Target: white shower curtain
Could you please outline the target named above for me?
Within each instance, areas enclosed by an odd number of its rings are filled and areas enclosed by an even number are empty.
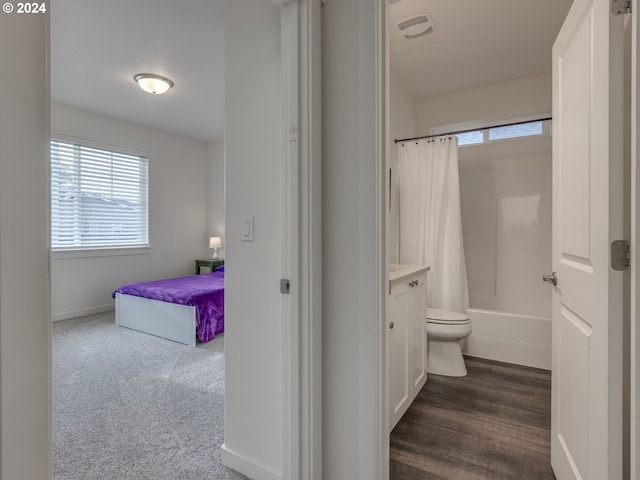
[[[469,297],[463,243],[457,147],[457,137],[415,140],[397,144],[399,205],[399,236],[400,264],[427,265],[431,267],[427,283],[427,303],[429,307],[464,312],[469,308]]]

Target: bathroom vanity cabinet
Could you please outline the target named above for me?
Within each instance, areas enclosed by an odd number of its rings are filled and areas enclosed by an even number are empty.
[[[427,274],[430,267],[405,265],[390,265],[389,270],[390,289],[386,339],[388,368],[389,430],[393,429],[426,382],[427,343],[426,298]]]

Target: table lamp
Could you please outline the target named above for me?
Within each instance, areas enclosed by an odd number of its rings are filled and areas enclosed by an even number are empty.
[[[221,247],[221,237],[210,237],[209,248],[213,248],[214,250],[212,257],[213,261],[219,259],[217,251],[217,249]]]

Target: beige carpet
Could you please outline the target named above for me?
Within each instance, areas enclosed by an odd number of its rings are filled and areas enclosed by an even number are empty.
[[[116,326],[112,312],[53,323],[53,412],[54,480],[214,480],[237,480],[247,478],[223,466],[220,457],[220,447],[223,441],[224,364],[224,335],[194,348]]]

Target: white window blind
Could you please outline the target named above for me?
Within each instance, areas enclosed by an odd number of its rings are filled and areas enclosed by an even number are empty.
[[[60,140],[51,140],[51,225],[52,247],[58,249],[75,249],[135,246],[148,246],[148,159],[142,156],[122,153]]]

